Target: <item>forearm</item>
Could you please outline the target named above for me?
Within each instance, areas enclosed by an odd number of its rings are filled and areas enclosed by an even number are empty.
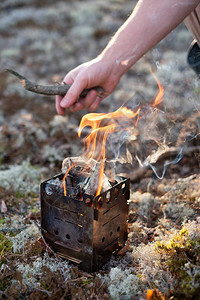
[[[106,61],[113,64],[113,72],[117,72],[121,76],[145,54],[149,50],[153,47],[160,41],[179,24],[183,21],[188,14],[190,14],[200,2],[200,0],[139,0],[133,12],[127,20],[117,32],[111,40],[100,56]]]
[[[96,110],[100,102],[103,98],[99,97],[94,90],[91,90],[85,98],[80,97],[83,90],[97,86],[103,87],[105,97],[113,92],[120,80],[121,76],[143,56],[147,51],[153,47],[189,15],[200,2],[200,0],[139,0],[133,12],[127,20],[117,32],[99,56],[92,60],[79,66],[68,73],[64,79],[64,83],[71,85],[70,89],[64,97],[57,96],[56,101],[56,105],[58,113],[63,115],[67,107],[73,112],[86,108],[91,111]]]

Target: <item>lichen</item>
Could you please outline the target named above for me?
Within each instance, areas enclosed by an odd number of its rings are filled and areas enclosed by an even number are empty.
[[[37,168],[33,166],[29,163],[24,161],[21,165],[14,165],[5,170],[1,170],[0,173],[0,186],[8,190],[13,189],[11,190],[19,193],[23,193],[27,195],[29,193],[38,193],[39,191],[39,184],[41,176],[42,170],[44,169]]]
[[[64,155],[64,151],[62,151],[59,149],[53,146],[47,145],[45,145],[42,150],[42,157],[48,161],[52,163],[55,162],[59,161],[59,162],[63,160]]]
[[[41,257],[36,258],[36,260],[31,263],[28,264],[24,263],[19,263],[17,266],[17,270],[22,274],[23,282],[28,286],[33,288],[38,286],[41,285],[42,280],[44,275],[43,268],[44,267],[54,274],[58,273],[57,274],[62,277],[63,280],[66,281],[71,277],[71,269],[67,261],[63,261],[59,260],[56,258],[52,258],[46,253],[45,253],[43,258]]]
[[[10,238],[10,240],[12,244],[12,248],[14,253],[17,253],[22,252],[22,251],[25,247],[28,241],[29,241],[32,239],[36,239],[36,237],[39,237],[39,232],[37,227],[33,224],[32,225],[28,227],[24,230],[23,230],[18,234],[15,236]]]
[[[104,282],[108,285],[108,289],[111,296],[111,299],[123,299],[132,299],[133,296],[141,296],[141,292],[140,281],[139,277],[134,273],[134,270],[128,269],[123,270],[119,267],[114,267],[116,268],[111,268],[111,269],[108,275],[107,275],[103,278]]]
[[[167,204],[163,206],[163,212],[165,217],[168,218],[170,217],[173,220],[180,220],[181,223],[183,221],[185,217],[190,218],[193,216],[194,216],[195,212],[193,208],[188,205],[184,203],[168,202]]]
[[[160,254],[155,251],[155,243],[150,243],[146,245],[141,245],[133,249],[132,253],[134,261],[137,265],[137,274],[140,275],[141,280],[146,287],[159,289],[163,294],[166,294],[169,290],[173,289],[173,286],[174,280],[173,276],[166,267],[162,265],[162,259],[160,255]]]

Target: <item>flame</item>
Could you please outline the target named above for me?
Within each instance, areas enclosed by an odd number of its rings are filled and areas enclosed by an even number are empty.
[[[116,110],[116,111],[105,114],[103,113],[90,113],[83,116],[80,123],[78,130],[79,139],[84,128],[88,126],[91,130],[84,140],[85,144],[85,151],[83,154],[84,158],[89,161],[91,159],[100,162],[99,176],[98,181],[98,186],[96,192],[96,196],[100,194],[102,187],[103,183],[104,173],[106,154],[106,141],[109,135],[117,131],[130,130],[130,126],[129,128],[120,127],[120,119],[123,121],[129,119],[133,120],[133,127],[136,127],[140,118],[140,112],[143,106],[139,106],[136,111],[131,110],[124,106],[123,106]],[[158,85],[159,90],[152,105],[154,107],[161,103],[163,99],[164,91],[162,86],[156,77],[151,71],[152,74]],[[65,196],[67,196],[65,179],[70,170],[74,165],[72,165],[67,171],[63,179],[63,187]],[[91,168],[95,166],[93,165]]]
[[[67,176],[68,175],[70,170],[76,165],[74,164],[72,164],[67,170],[64,176],[62,181],[61,188],[63,188],[64,192],[64,196],[68,196],[67,195],[66,181],[65,180]]]
[[[164,93],[164,89],[162,85],[161,85],[159,81],[152,71],[152,69],[150,69],[150,71],[152,75],[157,83],[158,87],[158,92],[154,101],[152,105],[154,107],[160,104],[163,100]]]
[[[91,131],[89,135],[85,138],[86,150],[84,156],[88,159],[95,159],[96,161],[100,161],[99,181],[96,193],[96,196],[100,194],[102,188],[104,172],[105,164],[106,146],[106,142],[108,135],[109,135],[120,128],[115,122],[116,119],[123,118],[133,119],[139,116],[140,108],[135,112],[125,107],[121,107],[114,112],[109,113],[105,114],[99,113],[91,113],[84,116],[83,117],[80,123],[78,131],[78,136],[81,137],[82,130],[87,126],[91,126]],[[100,123],[105,120],[112,124],[104,126]],[[137,122],[137,118],[136,120],[135,124]]]

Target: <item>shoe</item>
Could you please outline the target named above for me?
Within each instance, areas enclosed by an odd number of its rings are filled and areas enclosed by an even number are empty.
[[[194,71],[198,76],[200,79],[200,48],[197,42],[195,41],[197,40],[194,40],[191,45],[189,49],[188,55],[187,57],[187,61],[189,65]]]

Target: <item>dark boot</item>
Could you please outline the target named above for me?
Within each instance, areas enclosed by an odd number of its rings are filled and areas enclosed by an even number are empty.
[[[187,57],[187,61],[190,67],[192,68],[199,78],[200,78],[200,48],[197,42],[195,41],[197,40],[194,40],[189,49],[188,55]]]

